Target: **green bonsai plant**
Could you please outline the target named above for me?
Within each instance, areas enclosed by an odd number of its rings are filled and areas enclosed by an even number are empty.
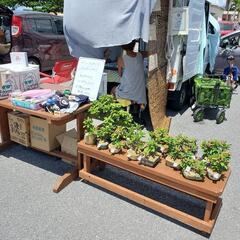
[[[83,123],[84,125],[85,132],[84,136],[84,140],[85,144],[92,145],[94,145],[96,141],[96,128],[94,127],[93,120],[89,117],[85,119]]]
[[[208,167],[207,169],[208,177],[212,180],[216,181],[220,179],[221,177],[223,172],[228,170],[228,167],[230,160],[231,157],[229,152],[223,152],[219,154],[214,154],[208,157]]]
[[[173,137],[169,140],[168,155],[166,158],[166,165],[173,168],[178,170],[181,169],[181,161],[184,159],[195,159],[195,155],[197,151],[197,143],[196,139],[191,138],[181,135],[176,136],[178,137]]]
[[[159,144],[160,149],[163,154],[166,154],[168,150],[170,142],[171,142],[171,137],[169,135],[167,130],[165,129],[157,128],[159,129],[157,129],[150,133],[151,138]]]
[[[122,149],[124,145],[123,141],[125,140],[126,134],[127,129],[126,128],[122,126],[118,126],[115,130],[111,135],[111,144],[109,144],[109,151],[113,154],[115,154],[121,152]]]
[[[118,111],[124,108],[118,103],[116,101],[112,95],[103,95],[105,96],[101,96],[98,100],[92,102],[92,104],[88,112],[92,117],[103,120],[104,118],[109,116],[114,110]]]
[[[203,152],[203,158],[209,157],[209,156],[222,153],[230,150],[230,144],[229,144],[225,141],[214,140],[211,140],[207,141],[203,141],[201,144],[201,148]]]
[[[140,151],[143,149],[144,144],[142,140],[144,133],[140,127],[136,125],[137,126],[132,126],[132,127],[127,130],[129,130],[127,140],[127,148],[128,146],[127,156],[129,160],[137,160],[139,156]]]
[[[96,134],[98,142],[97,148],[100,150],[107,149],[109,143],[111,139],[111,135],[115,128],[115,126],[110,122],[108,122],[104,121],[101,127],[97,130]]]
[[[203,181],[206,174],[206,164],[204,161],[196,160],[190,158],[186,158],[182,160],[181,165],[182,172],[184,177],[191,180],[202,181]]]
[[[157,155],[158,147],[159,147],[157,143],[153,140],[150,140],[145,146],[141,153],[141,156],[139,158],[140,164],[142,164],[148,166],[153,167],[158,163],[160,159],[159,155]]]

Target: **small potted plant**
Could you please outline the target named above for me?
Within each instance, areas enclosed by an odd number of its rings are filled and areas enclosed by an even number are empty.
[[[129,132],[127,140],[127,147],[129,148],[127,151],[127,156],[129,160],[137,161],[139,156],[139,151],[143,146],[144,143],[142,141],[143,135],[144,137],[144,132],[140,129],[139,129],[134,126],[133,127],[129,129]]]
[[[158,145],[155,141],[151,140],[146,144],[146,145],[141,153],[141,154],[138,159],[140,164],[151,167],[157,166],[156,165],[160,160],[160,158],[157,151],[159,146]]]
[[[123,141],[125,137],[126,132],[126,128],[122,126],[118,126],[115,130],[111,135],[111,143],[108,147],[111,154],[116,154],[121,152],[123,147],[124,146]]]
[[[203,158],[205,158],[212,155],[219,154],[223,152],[229,151],[230,149],[230,144],[229,144],[225,141],[214,140],[211,140],[207,141],[203,141],[201,144],[201,148],[203,152]]]
[[[172,137],[169,143],[168,152],[166,159],[166,165],[173,168],[177,170],[180,170],[181,168],[181,161],[186,158],[189,159],[195,159],[195,157],[197,150],[197,144],[195,139],[189,138],[185,136],[181,135],[178,136],[174,138],[173,139]]]
[[[96,130],[94,126],[93,121],[92,119],[88,117],[84,121],[84,130],[85,128],[84,140],[85,144],[91,145],[95,145],[96,143]]]
[[[220,180],[221,177],[223,172],[228,170],[228,166],[230,161],[230,153],[228,152],[223,152],[219,154],[215,154],[208,157],[208,164],[207,171],[207,175],[211,180],[216,181]]]
[[[109,147],[109,151],[112,155],[120,153],[122,151],[123,143],[120,141],[116,141],[118,140],[114,141],[110,144],[109,143],[108,149]]]
[[[160,150],[163,153],[161,154],[166,154],[168,150],[171,139],[172,138],[168,135],[168,131],[165,129],[157,128],[159,129],[157,129],[150,133],[151,138],[157,142],[159,144]]]
[[[111,95],[103,95],[105,96],[101,96],[98,100],[92,102],[92,104],[88,111],[88,113],[93,117],[102,120],[104,120],[104,118],[109,116],[113,111],[118,111],[123,109],[121,105],[115,101],[114,97]]]
[[[205,177],[206,173],[206,165],[204,161],[196,160],[189,158],[190,159],[186,158],[187,159],[182,160],[181,165],[182,173],[184,177],[190,180],[199,181],[203,181]]]
[[[112,132],[114,131],[114,127],[112,123],[104,121],[101,127],[98,129],[96,134],[98,142],[97,147],[100,150],[106,150],[108,147],[111,137]]]

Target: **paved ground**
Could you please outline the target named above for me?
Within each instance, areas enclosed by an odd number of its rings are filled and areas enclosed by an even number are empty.
[[[51,189],[57,177],[70,167],[56,159],[34,151],[26,151],[23,147],[15,145],[0,154],[0,240],[76,240],[94,239],[111,240],[153,240],[157,239],[176,240],[182,240],[189,239],[194,240],[207,238],[192,229],[118,197],[93,186],[79,181],[74,182],[59,194],[54,194]],[[239,188],[239,153],[240,143],[239,139],[240,127],[239,121],[240,117],[239,98],[240,91],[234,95],[231,109],[226,112],[228,120],[221,125],[216,125],[212,115],[208,112],[206,121],[199,123],[193,123],[190,109],[180,114],[169,112],[173,117],[171,129],[172,134],[184,133],[202,139],[219,138],[229,141],[232,145],[232,164],[233,172],[223,197],[223,205],[216,225],[210,239],[219,240],[231,240],[240,238],[240,208],[239,201],[240,197]],[[163,201],[200,216],[203,211],[203,205],[200,201],[202,208],[196,208],[198,200],[190,199],[183,194],[177,194],[163,187],[158,188],[128,175],[124,172],[117,172],[112,168],[108,168],[103,175],[114,180],[148,194],[149,193]]]

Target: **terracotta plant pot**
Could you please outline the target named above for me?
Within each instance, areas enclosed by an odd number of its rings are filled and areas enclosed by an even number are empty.
[[[97,149],[100,150],[107,150],[108,148],[109,143],[108,142],[100,141],[99,141],[97,145]]]
[[[204,179],[204,177],[202,177],[197,173],[196,173],[193,171],[189,171],[183,170],[183,172],[182,172],[184,177],[190,180],[197,181],[203,181]]]
[[[127,156],[129,160],[137,161],[139,156],[136,152],[137,151],[132,150],[134,149],[129,149],[127,152]]]
[[[158,156],[151,157],[153,156],[151,156],[148,158],[141,156],[138,157],[139,162],[140,166],[142,163],[142,165],[151,167],[155,167],[158,163],[160,161],[160,157]]]
[[[220,179],[222,175],[223,174],[220,174],[216,172],[214,172],[211,168],[207,168],[207,174],[208,178],[214,181],[216,181],[220,180]]]
[[[117,148],[115,148],[117,147],[112,144],[109,144],[108,148],[110,152],[112,155],[120,153],[122,149],[120,148],[121,149]]]
[[[94,134],[88,133],[86,132],[84,136],[84,143],[88,145],[95,145],[96,143],[96,136]]]
[[[174,160],[174,159],[169,156],[167,156],[166,159],[166,165],[169,167],[173,168],[177,170],[180,170],[181,169],[180,165],[182,161],[179,159]]]

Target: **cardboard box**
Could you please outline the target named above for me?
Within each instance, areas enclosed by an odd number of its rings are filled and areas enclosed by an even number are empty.
[[[40,74],[39,71],[39,66],[35,65],[30,65],[27,67],[23,67],[18,65],[10,64],[4,64],[0,65],[0,98],[7,98],[9,94],[10,93],[16,90],[26,91],[29,90],[34,89],[39,87]]]
[[[31,146],[30,145],[30,124],[29,115],[23,113],[17,112],[11,112],[9,113],[8,114],[8,118],[9,126],[10,138],[11,140],[27,147]]]
[[[58,141],[61,146],[61,151],[63,152],[77,157],[77,142],[78,144],[77,137],[77,131],[74,129],[71,130],[56,137]],[[74,165],[74,163],[67,160],[62,159],[63,161],[71,164]]]
[[[51,151],[59,147],[60,145],[55,137],[66,131],[66,124],[58,126],[57,125],[49,124],[47,120],[31,116],[30,119],[30,127],[31,145],[32,147],[46,151]]]

